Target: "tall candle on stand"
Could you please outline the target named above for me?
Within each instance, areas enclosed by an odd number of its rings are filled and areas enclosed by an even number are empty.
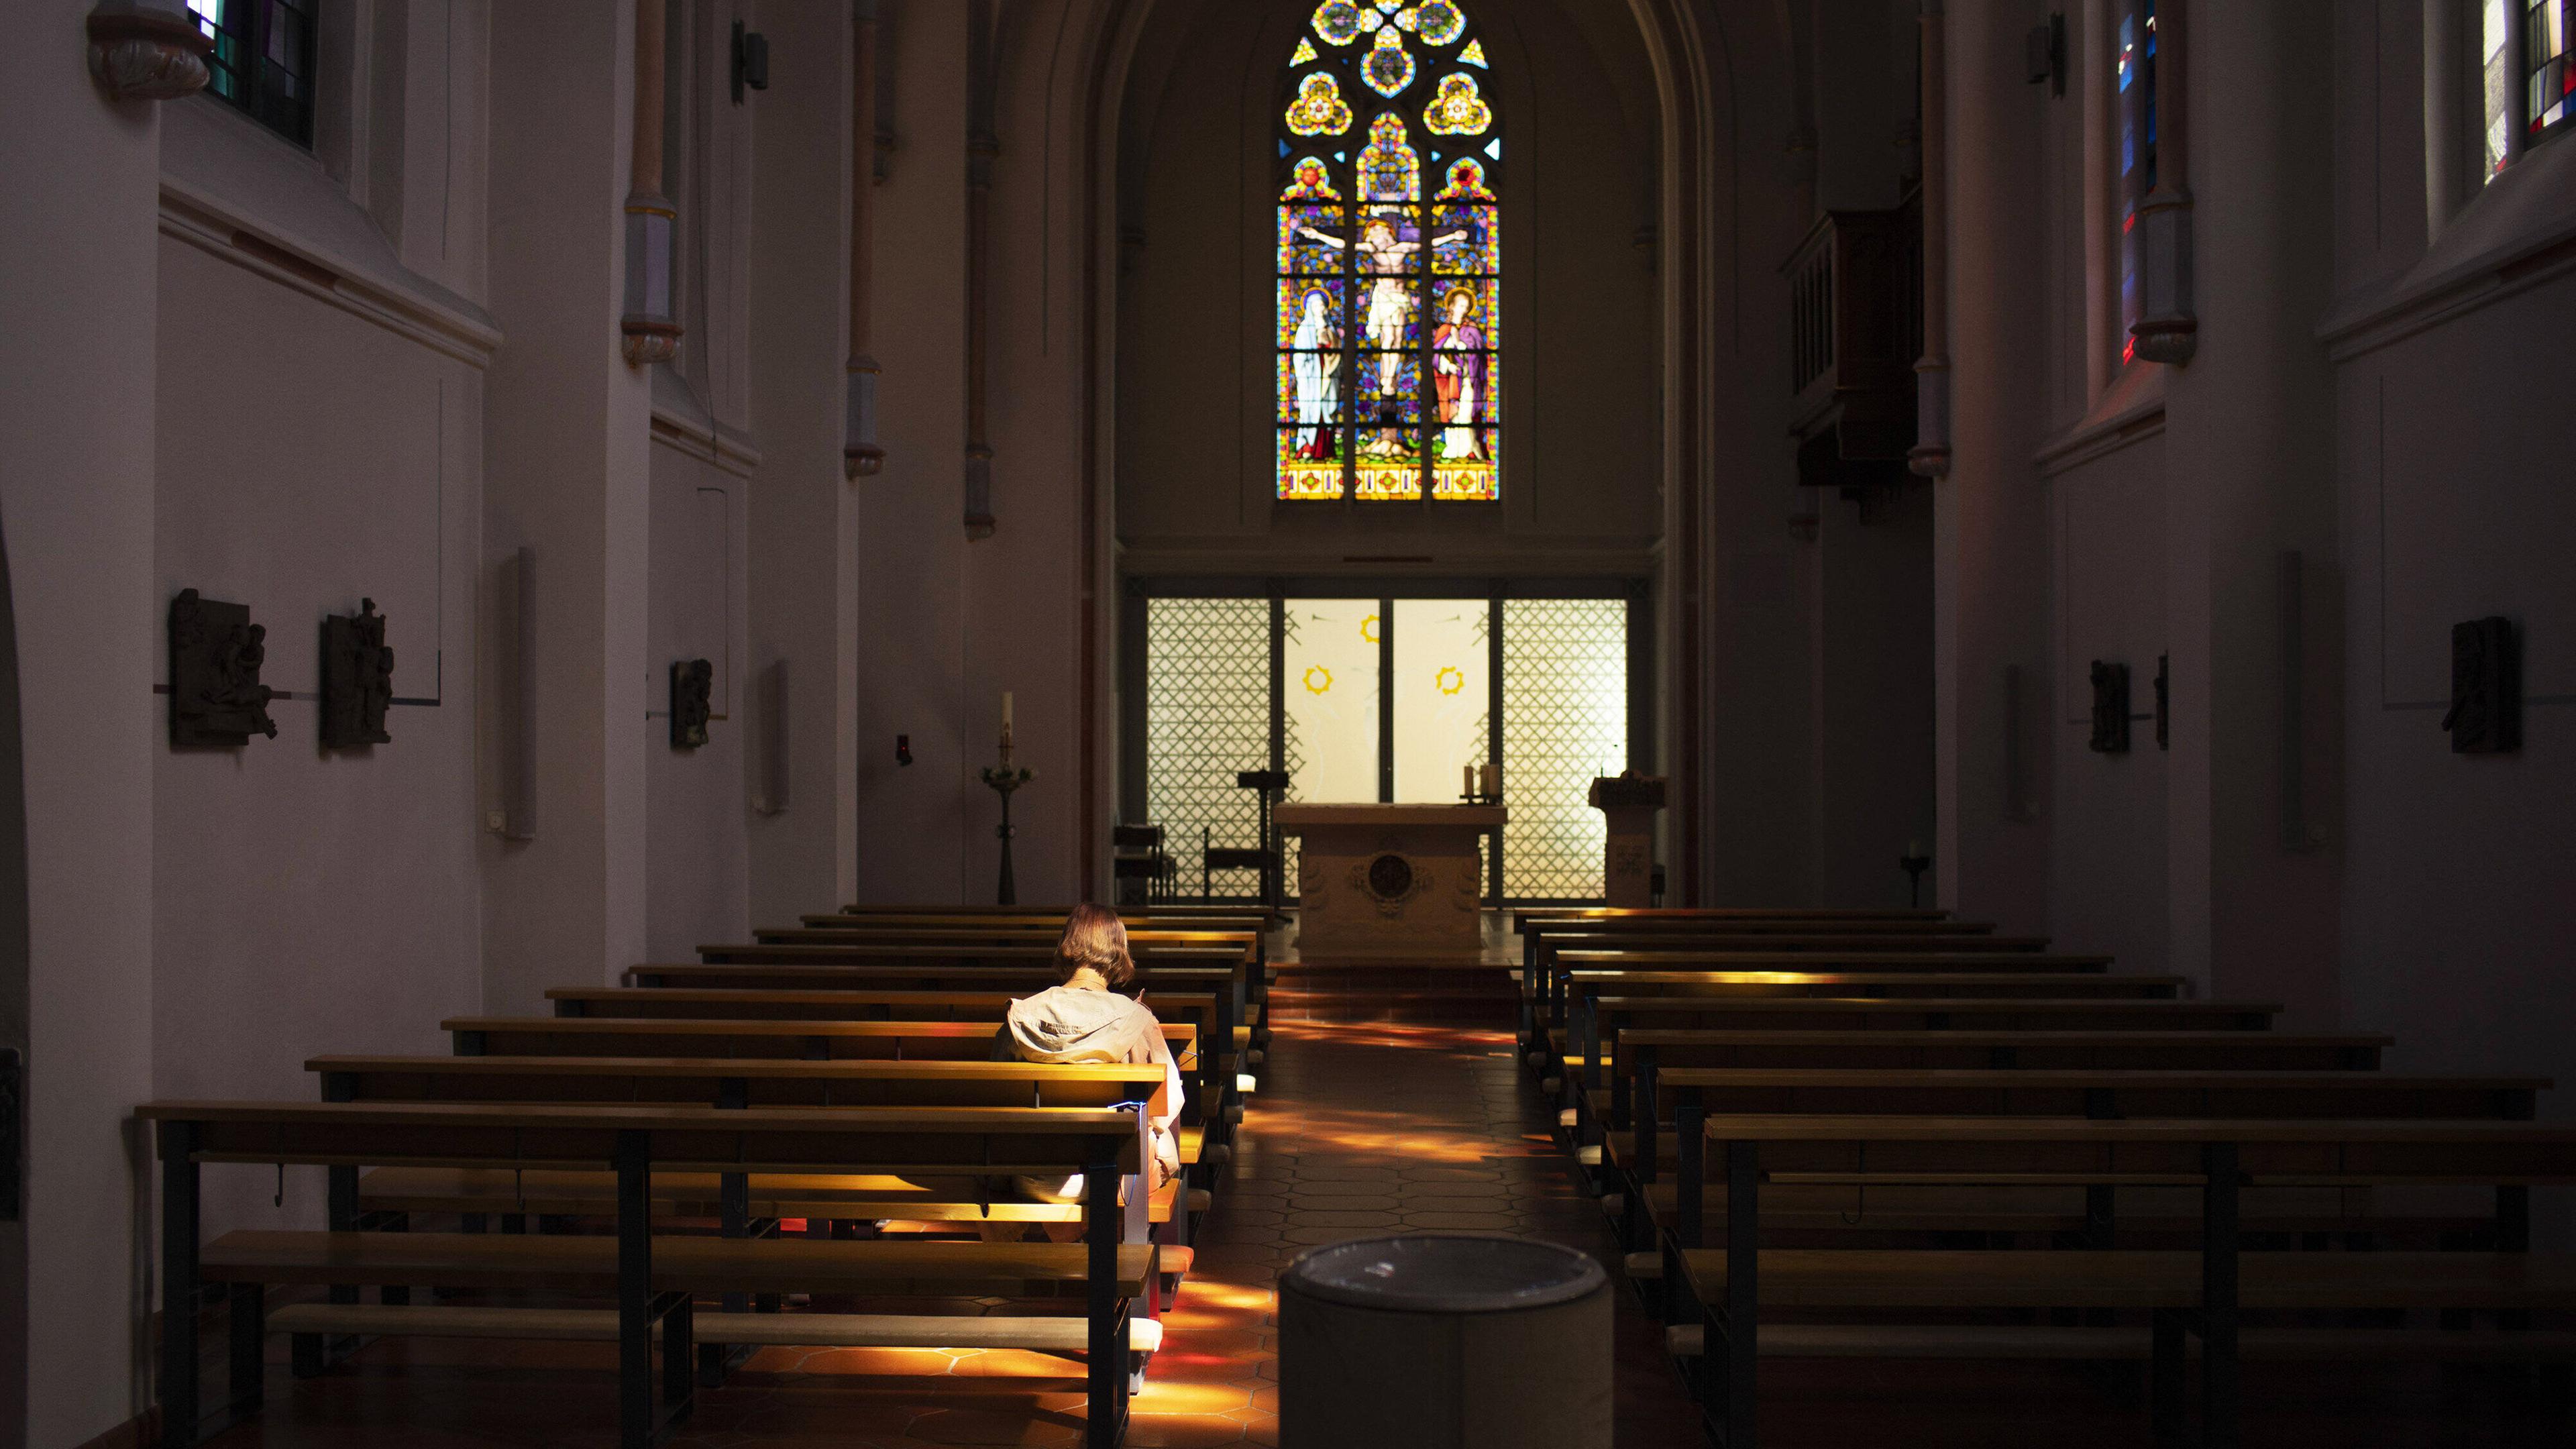
[[[1000,763],[1007,768],[1011,764],[1013,751],[1013,694],[1005,690],[1001,695]]]
[[[1499,798],[1499,777],[1497,767],[1489,761],[1478,767],[1478,777],[1481,788],[1480,794],[1489,799]]]
[[[1472,763],[1462,766],[1462,796],[1472,798],[1477,792],[1477,780],[1475,767]]]

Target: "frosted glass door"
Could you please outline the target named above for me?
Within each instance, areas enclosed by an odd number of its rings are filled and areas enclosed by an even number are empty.
[[[1463,790],[1462,766],[1487,761],[1490,700],[1489,602],[1482,600],[1403,599],[1394,601],[1394,800],[1407,803],[1456,803]]]

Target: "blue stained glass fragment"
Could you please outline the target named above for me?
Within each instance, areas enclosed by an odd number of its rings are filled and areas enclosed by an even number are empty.
[[[1279,144],[1279,153],[1282,158],[1286,158],[1290,153],[1291,148],[1287,142],[1283,140]]]

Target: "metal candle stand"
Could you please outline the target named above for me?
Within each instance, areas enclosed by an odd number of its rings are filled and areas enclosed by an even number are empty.
[[[1920,886],[1922,875],[1932,862],[1929,855],[1906,854],[1900,856],[1900,865],[1909,876],[1909,907],[1920,908]]]
[[[997,903],[1006,906],[1017,904],[1011,845],[1015,833],[1010,816],[1012,792],[1036,779],[1034,771],[1011,765],[1012,750],[1006,733],[1000,752],[1000,764],[982,768],[980,775],[982,782],[999,796],[1001,807],[1001,820],[996,832],[1001,844],[997,898]]]

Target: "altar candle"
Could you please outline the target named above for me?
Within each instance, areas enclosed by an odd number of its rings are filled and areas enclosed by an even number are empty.
[[[1921,840],[1912,840],[1907,843],[1906,852],[1907,857],[1911,859],[1920,859],[1927,857],[1927,852]]]
[[[1005,734],[1009,733],[1013,724],[1013,695],[1009,690],[1001,693],[1001,725]]]
[[[1477,793],[1477,782],[1476,767],[1472,763],[1462,766],[1462,795],[1472,796]]]
[[[1499,796],[1499,785],[1498,770],[1494,764],[1487,762],[1479,767],[1478,774],[1481,785],[1481,794],[1490,798]]]

